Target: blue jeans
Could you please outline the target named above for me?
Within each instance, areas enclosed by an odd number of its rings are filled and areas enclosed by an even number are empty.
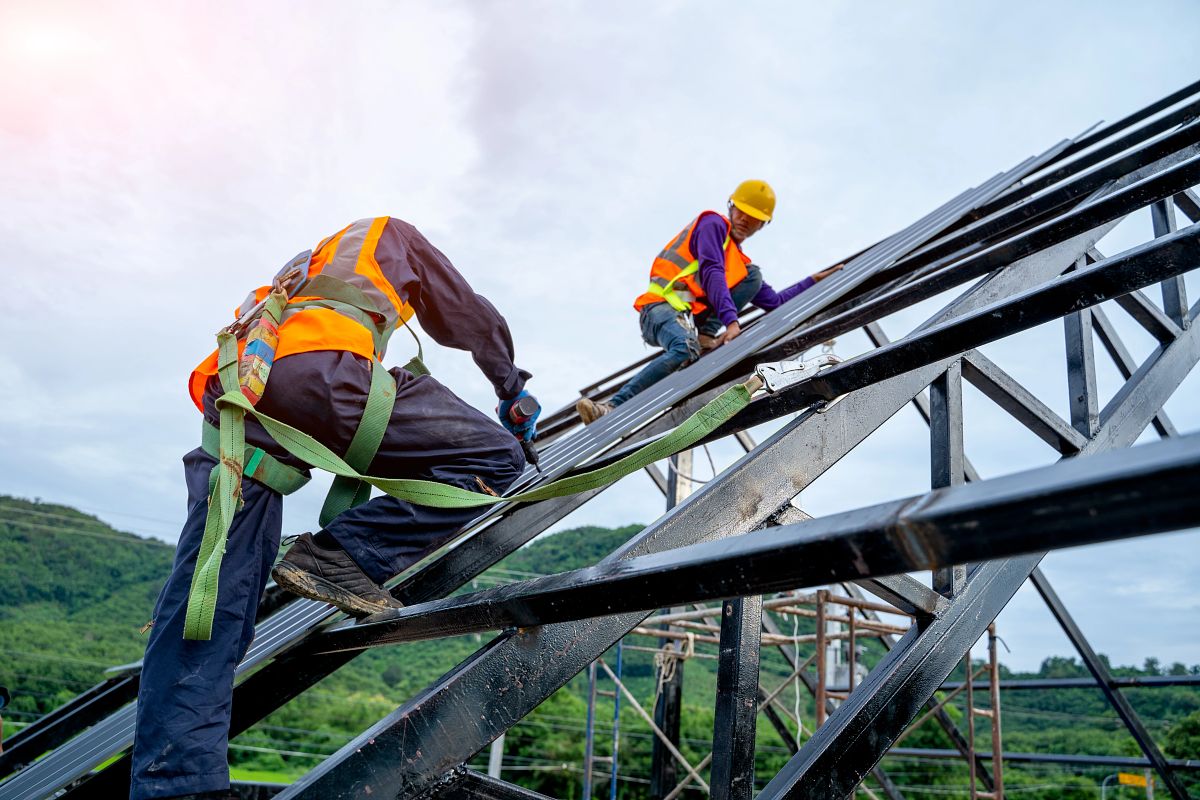
[[[643,340],[649,345],[662,347],[664,352],[648,364],[622,387],[609,401],[616,407],[686,365],[698,359],[700,354],[698,333],[714,337],[721,327],[721,321],[712,310],[707,308],[698,315],[693,325],[689,312],[678,312],[666,302],[659,302],[643,307],[640,313],[640,323]],[[761,272],[757,266],[749,264],[747,277],[730,290],[731,298],[738,311],[745,307],[758,292],[762,284]]]

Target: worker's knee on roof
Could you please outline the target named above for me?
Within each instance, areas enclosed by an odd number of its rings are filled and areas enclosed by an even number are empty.
[[[666,347],[666,354],[671,357],[674,368],[679,368],[697,360],[700,354],[698,339],[694,336],[676,338]]]

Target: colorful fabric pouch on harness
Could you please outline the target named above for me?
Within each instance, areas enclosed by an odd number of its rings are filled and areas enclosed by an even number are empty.
[[[286,294],[276,291],[272,291],[263,309],[261,316],[253,322],[248,333],[246,345],[239,360],[238,369],[239,384],[242,392],[254,406],[258,403],[264,392],[279,341],[278,326],[283,307],[287,302]]]

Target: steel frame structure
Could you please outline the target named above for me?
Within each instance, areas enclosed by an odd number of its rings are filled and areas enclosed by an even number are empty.
[[[828,338],[865,327],[878,348],[759,401],[710,437],[745,436],[748,428],[795,413],[796,417],[595,567],[449,599],[444,598],[604,490],[523,506],[497,506],[463,529],[455,546],[430,554],[391,588],[407,608],[362,625],[348,625],[321,603],[294,601],[263,617],[235,688],[233,734],[239,733],[369,647],[472,630],[501,630],[492,641],[282,793],[284,797],[449,796],[532,798],[540,795],[463,769],[468,760],[660,608],[708,599],[724,599],[711,791],[722,798],[748,798],[753,784],[753,727],[763,592],[852,580],[919,619],[762,791],[766,798],[847,796],[880,761],[1023,582],[1033,579],[1171,796],[1186,797],[1175,773],[1038,569],[1043,550],[1200,524],[1200,507],[1189,491],[1200,468],[1200,441],[1177,435],[1162,406],[1200,358],[1199,304],[1188,306],[1183,274],[1200,267],[1200,126],[1200,82],[1109,126],[1062,142],[965,192],[910,226],[851,257],[845,270],[747,327],[742,337],[656,385],[588,428],[580,428],[568,407],[546,418],[541,475],[527,470],[517,489],[601,464],[667,431],[723,387],[746,377],[756,363],[793,356]],[[118,796],[128,788],[128,755],[97,771],[96,767],[127,749],[132,739],[133,703],[112,711],[95,704],[137,686],[135,673],[108,691],[77,699],[69,714],[57,714],[50,753],[27,747],[0,770],[26,765],[0,783],[0,800],[65,794],[77,798]],[[820,519],[788,523],[792,499],[910,402],[930,424],[931,494]],[[1033,472],[980,481],[963,452],[962,383],[965,379],[1066,459]],[[1071,413],[1062,419],[976,348],[1056,318],[1064,320]],[[889,344],[877,322],[895,312],[957,288],[961,294],[911,334]],[[1149,208],[1154,239],[1108,258],[1096,246],[1123,218]],[[1099,303],[1114,301],[1159,343],[1141,364],[1132,357]],[[1103,408],[1096,387],[1094,342],[1098,339],[1127,381]],[[1151,425],[1167,441],[1113,457],[1102,452],[1128,447]],[[608,395],[628,369],[587,388],[596,398]],[[933,591],[903,573],[934,569]],[[1152,303],[1141,290],[1159,284],[1163,303]],[[1175,209],[1193,224],[1179,227]]]

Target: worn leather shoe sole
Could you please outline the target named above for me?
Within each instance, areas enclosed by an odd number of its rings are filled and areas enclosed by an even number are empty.
[[[332,582],[290,564],[282,560],[272,569],[272,576],[279,585],[299,596],[328,603],[348,614],[358,617],[366,616],[397,607],[371,601],[350,592]]]
[[[604,402],[597,403],[588,398],[581,398],[576,405],[576,409],[585,425],[588,425],[613,410],[613,406],[610,403]]]

